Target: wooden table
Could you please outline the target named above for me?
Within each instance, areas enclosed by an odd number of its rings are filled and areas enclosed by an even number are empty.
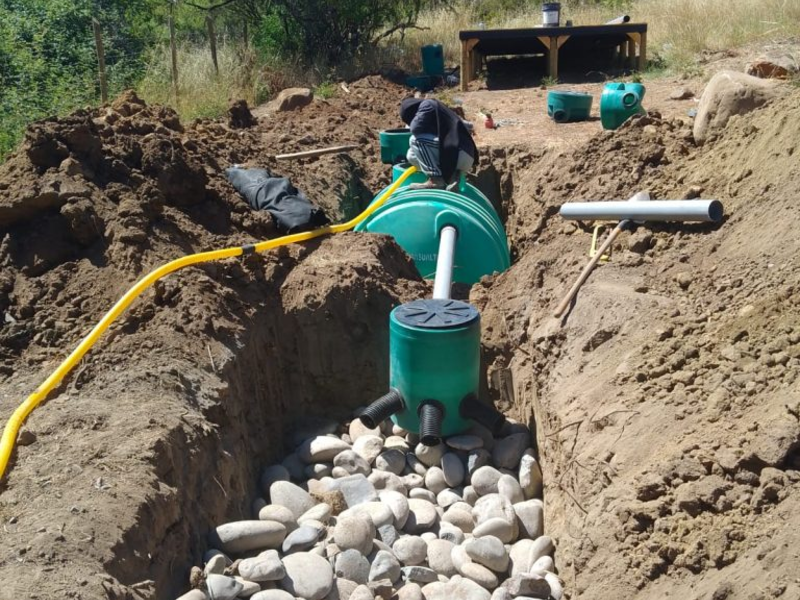
[[[459,36],[462,45],[461,60],[461,90],[465,91],[469,83],[477,76],[483,57],[494,55],[523,55],[546,54],[548,63],[547,75],[553,78],[558,78],[559,54],[564,51],[588,55],[599,50],[618,49],[623,66],[643,71],[646,63],[647,23],[627,23],[626,24],[566,27],[545,27],[518,29],[478,30],[460,31]]]

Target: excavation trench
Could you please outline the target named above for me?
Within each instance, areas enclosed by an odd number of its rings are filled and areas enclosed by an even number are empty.
[[[430,295],[430,283],[421,281],[407,257],[388,237],[347,234],[321,242],[311,242],[296,256],[288,257],[290,269],[275,268],[276,260],[256,258],[245,270],[264,272],[257,298],[234,339],[217,339],[209,347],[210,366],[205,364],[201,378],[188,366],[180,389],[183,402],[194,409],[193,414],[155,444],[150,460],[159,493],[139,507],[135,526],[126,531],[105,566],[109,574],[125,587],[150,585],[155,598],[173,598],[188,590],[190,566],[203,566],[203,555],[210,547],[208,533],[223,523],[257,518],[256,500],[266,495],[258,481],[263,467],[280,462],[304,440],[312,436],[346,432],[353,410],[380,396],[388,389],[388,316],[394,305]],[[521,426],[510,433],[535,429],[532,406],[515,406],[507,395],[508,383],[497,370],[498,355],[492,347],[482,348],[482,398],[492,399]],[[513,178],[492,165],[479,171],[477,182],[505,219]],[[469,287],[457,286],[454,294],[468,301]],[[508,347],[502,362],[515,351]],[[535,434],[528,445],[535,447]]]

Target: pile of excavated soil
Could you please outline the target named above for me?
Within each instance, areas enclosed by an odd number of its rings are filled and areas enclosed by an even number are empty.
[[[501,209],[513,247],[514,265],[472,287],[469,299],[482,310],[486,395],[509,415],[530,424],[544,473],[544,533],[555,541],[555,564],[569,599],[686,597],[719,600],[798,597],[800,398],[800,320],[796,193],[800,186],[798,97],[798,93],[732,121],[718,139],[698,149],[691,140],[689,119],[649,115],[556,154],[537,138],[505,148],[484,140],[476,182]],[[209,530],[221,523],[250,518],[261,465],[280,460],[320,416],[344,421],[350,411],[387,390],[388,311],[398,303],[423,296],[430,290],[395,243],[381,236],[344,234],[303,246],[187,269],[168,278],[143,296],[29,420],[0,491],[0,583],[8,597],[171,598],[185,591],[190,564],[201,564]],[[130,95],[110,106],[36,124],[18,154],[0,167],[0,414],[9,415],[135,280],[164,262],[190,252],[242,244],[277,235],[269,217],[252,212],[223,177],[230,163],[267,167],[292,181],[336,220],[364,205],[390,178],[378,159],[377,130],[398,125],[394,112],[405,90],[371,77],[337,96],[289,113],[257,113],[258,125],[237,130],[215,120],[182,125],[169,109],[146,106]],[[722,225],[652,225],[621,235],[609,261],[594,272],[565,318],[556,321],[551,313],[586,261],[591,225],[564,222],[556,213],[564,200],[626,199],[642,189],[656,198],[718,198],[728,213]],[[351,153],[288,163],[272,159],[278,153],[346,143],[361,145]]]

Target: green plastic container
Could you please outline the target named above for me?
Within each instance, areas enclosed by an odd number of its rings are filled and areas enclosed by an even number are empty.
[[[495,212],[484,205],[463,195],[443,190],[416,190],[400,189],[389,201],[356,227],[356,231],[389,234],[410,255],[421,275],[430,279],[434,278],[439,244],[439,233],[444,225],[454,225],[458,231],[454,262],[453,281],[473,285],[483,276],[504,271],[510,266],[510,256],[505,233]]]
[[[582,121],[588,120],[591,111],[592,101],[592,97],[589,93],[565,91],[549,91],[547,98],[547,110],[548,116],[558,123]]]
[[[607,130],[615,130],[630,117],[637,114],[642,114],[646,112],[641,103],[645,93],[645,88],[642,84],[634,83],[629,84],[623,83],[608,83],[604,88],[600,102],[600,115],[603,128]]]
[[[436,78],[428,75],[414,75],[406,78],[405,82],[407,86],[423,92],[427,92],[433,90],[436,84]]]
[[[441,44],[421,46],[421,56],[423,71],[426,75],[433,77],[444,77],[444,63],[443,48]]]
[[[387,164],[394,164],[404,162],[409,148],[411,133],[409,129],[406,128],[383,130],[379,134],[380,150],[382,163]]]
[[[454,300],[418,300],[396,307],[390,315],[390,386],[400,392],[406,405],[404,409],[392,416],[392,420],[401,427],[412,432],[419,432],[418,408],[424,401],[436,400],[444,409],[441,434],[445,437],[466,431],[473,424],[460,416],[459,406],[465,396],[478,393],[480,370],[480,315],[476,308],[466,303]]]

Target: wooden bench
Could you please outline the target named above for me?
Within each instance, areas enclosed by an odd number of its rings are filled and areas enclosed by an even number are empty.
[[[547,58],[547,75],[553,78],[558,78],[559,56],[563,49],[575,54],[590,54],[599,50],[617,49],[624,66],[642,71],[646,64],[647,23],[627,23],[626,24],[566,27],[543,27],[519,29],[477,30],[460,31],[459,36],[461,43],[461,90],[465,92],[468,84],[477,76],[483,57],[505,55],[527,55],[544,54]]]

